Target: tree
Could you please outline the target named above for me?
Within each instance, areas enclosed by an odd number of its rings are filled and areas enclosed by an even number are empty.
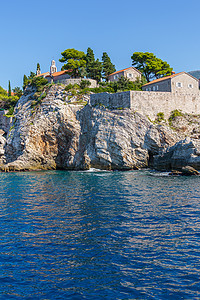
[[[153,79],[157,79],[161,77],[171,75],[172,73],[173,68],[171,68],[169,64],[165,61],[163,61],[155,56],[153,53],[145,52],[146,53],[140,52],[135,52],[131,57],[132,61],[132,65],[142,72],[148,82]]]
[[[100,59],[95,60],[94,54],[92,49],[90,48],[87,49],[86,60],[86,64],[87,78],[95,79],[98,83],[101,80],[102,64],[99,60]]]
[[[41,70],[40,65],[41,64],[37,63],[37,67],[36,72],[37,75],[41,74]]]
[[[23,89],[25,89],[25,88],[28,84],[28,79],[26,75],[24,75],[23,78]]]
[[[27,78],[31,80],[32,79],[37,75],[35,73],[31,71],[29,77]]]
[[[20,98],[21,97],[23,93],[20,87],[15,87],[13,90],[14,95],[18,96]]]
[[[89,48],[87,49],[86,60],[86,66],[87,78],[92,78],[93,72],[93,66],[95,62],[95,59],[93,51],[91,48]]]
[[[11,84],[9,79],[8,90],[8,95],[10,98],[11,94]]]
[[[112,64],[111,60],[107,53],[105,52],[104,51],[102,58],[102,65],[103,69],[102,70],[104,80],[105,78],[107,82],[108,80],[108,76],[114,72],[116,71],[115,66],[116,65]]]
[[[67,63],[62,66],[62,70],[68,70],[71,75],[76,78],[79,77],[83,77],[84,71],[84,70],[86,67],[86,57],[85,53],[72,48],[73,49],[68,49],[61,53],[62,56],[64,56],[60,59],[58,60],[61,62],[65,62]]]

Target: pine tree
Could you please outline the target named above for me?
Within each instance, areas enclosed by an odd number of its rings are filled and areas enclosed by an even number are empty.
[[[9,79],[8,90],[8,95],[10,98],[11,94],[11,84]]]
[[[105,78],[107,82],[108,80],[108,76],[114,72],[116,71],[115,66],[116,65],[112,64],[111,60],[107,53],[105,52],[103,52],[102,61],[103,65],[103,69],[102,71],[104,80]]]

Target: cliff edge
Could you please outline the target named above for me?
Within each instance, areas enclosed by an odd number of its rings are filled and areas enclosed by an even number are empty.
[[[0,132],[0,155],[1,161],[0,170],[5,171],[48,170],[52,169],[83,170],[92,167],[110,170],[122,170],[135,169],[156,166],[159,170],[159,156],[160,158],[160,164],[164,165],[161,158],[168,150],[185,137],[183,132],[179,132],[170,128],[165,122],[161,124],[152,123],[147,117],[130,109],[119,109],[111,110],[101,107],[93,107],[87,104],[75,101],[70,101],[61,85],[52,85],[48,90],[44,98],[40,101],[35,100],[35,89],[29,86],[18,102],[15,108],[13,119],[6,137],[4,131]]]

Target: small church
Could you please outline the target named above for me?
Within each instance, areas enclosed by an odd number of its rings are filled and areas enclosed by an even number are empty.
[[[62,80],[69,79],[71,78],[69,74],[68,75],[68,70],[60,71],[58,73],[56,65],[55,60],[53,60],[51,61],[50,72],[41,73],[41,70],[39,69],[37,69],[36,74],[36,76],[40,77],[41,75],[44,79],[45,77],[48,81],[50,83],[55,82],[53,83],[62,82]]]

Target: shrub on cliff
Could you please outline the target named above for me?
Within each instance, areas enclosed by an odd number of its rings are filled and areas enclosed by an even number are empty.
[[[14,108],[19,98],[19,97],[15,95],[13,96],[8,96],[6,89],[5,91],[1,86],[0,89],[0,109],[6,109],[10,110],[10,113],[8,114],[12,114],[14,110]]]
[[[169,121],[169,125],[172,126],[172,122],[176,117],[183,116],[183,113],[180,111],[176,109],[177,110],[172,111],[168,120]]]
[[[42,77],[34,77],[31,82],[31,84],[34,88],[35,86],[37,90],[37,92],[39,92],[43,91],[44,87],[48,84],[48,80]]]

